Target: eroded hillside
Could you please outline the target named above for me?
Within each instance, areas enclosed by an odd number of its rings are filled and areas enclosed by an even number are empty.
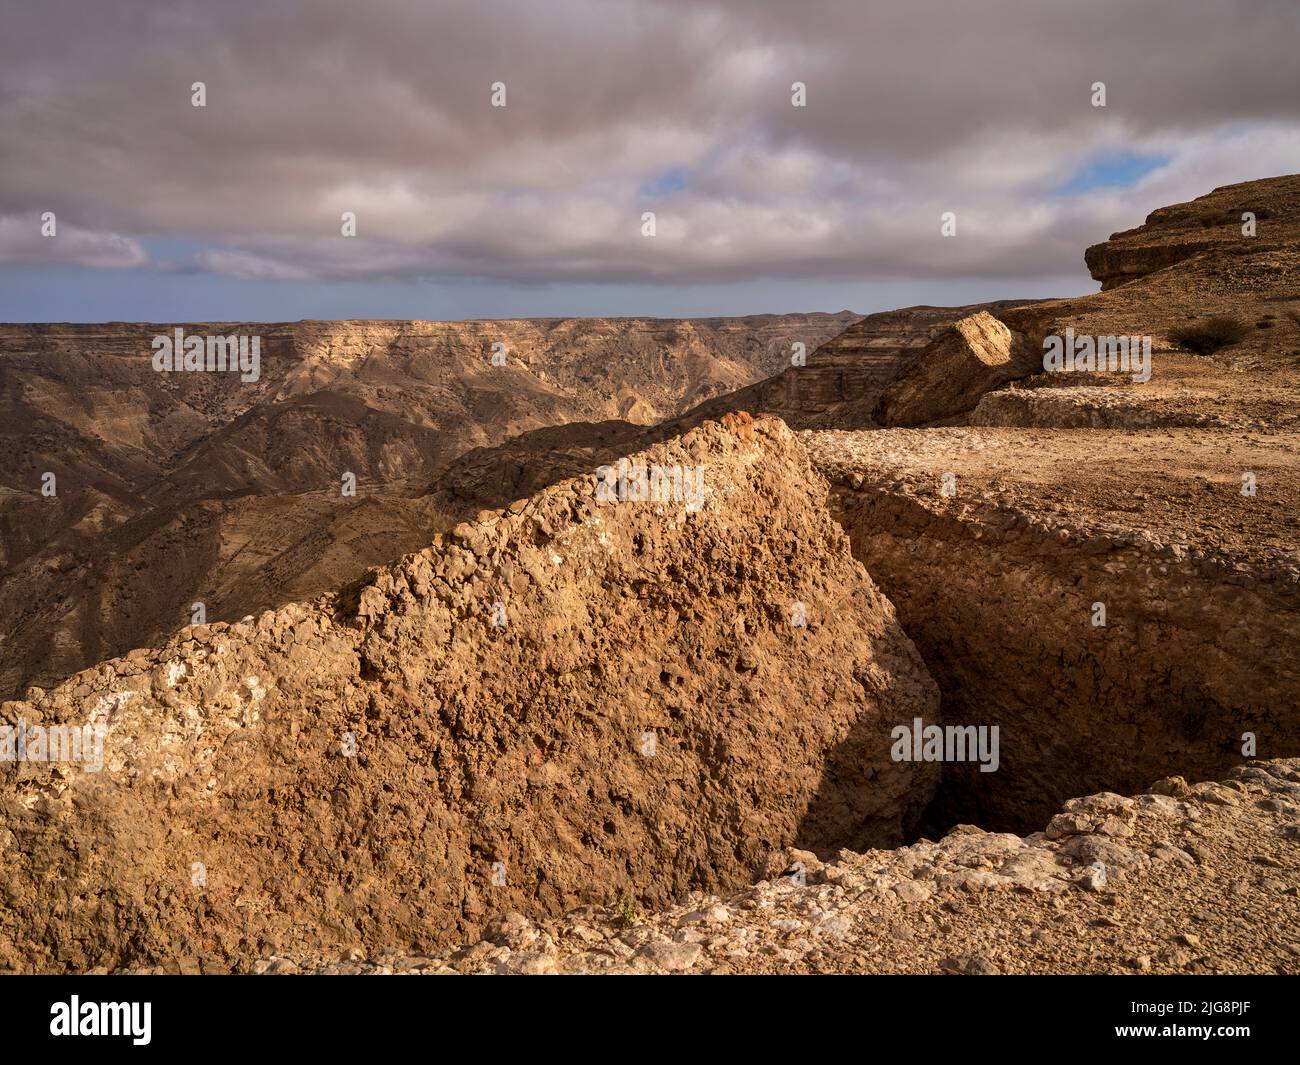
[[[613,417],[649,423],[778,370],[798,342],[812,350],[856,318],[844,314],[764,315],[734,319],[570,319],[475,322],[196,323],[180,326],[186,335],[260,336],[257,379],[230,373],[159,373],[153,368],[151,339],[171,327],[131,323],[0,326],[0,657],[0,695],[20,694],[29,685],[48,685],[90,664],[162,638],[198,617],[226,621],[334,589],[372,566],[424,545],[450,521],[424,493],[429,479],[463,452],[539,427]],[[355,495],[343,493],[346,474],[355,477]],[[50,476],[54,495],[41,492]]]
[[[782,422],[734,415],[636,457],[644,466],[702,471],[699,493],[661,501],[602,499],[595,476],[568,481],[453,532],[333,597],[268,612],[255,621],[194,627],[156,650],[140,650],[82,673],[33,700],[2,704],[5,723],[38,728],[60,724],[104,727],[103,768],[28,760],[0,775],[0,829],[7,858],[0,872],[0,966],[61,971],[203,956],[232,964],[253,952],[430,946],[460,939],[501,907],[555,917],[578,903],[604,904],[618,891],[663,905],[694,887],[736,888],[752,879],[776,848],[896,845],[910,832],[938,781],[934,766],[891,761],[887,733],[898,722],[937,713],[936,691],[919,657],[826,510],[826,485]]]

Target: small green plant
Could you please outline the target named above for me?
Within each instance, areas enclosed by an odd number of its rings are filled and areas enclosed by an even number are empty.
[[[1209,355],[1225,347],[1238,343],[1246,336],[1250,328],[1247,324],[1231,316],[1221,315],[1212,317],[1200,322],[1174,328],[1169,331],[1170,339],[1196,354]]]
[[[637,923],[639,915],[634,898],[628,892],[620,892],[616,897],[611,907],[613,921],[620,927],[627,928]]]

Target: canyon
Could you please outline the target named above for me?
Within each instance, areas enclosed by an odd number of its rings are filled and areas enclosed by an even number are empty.
[[[174,327],[189,336],[255,335],[262,339],[259,380],[228,387],[223,374],[155,372],[153,338],[174,330],[144,323],[0,325],[0,665],[0,695],[14,695],[164,637],[190,621],[199,602],[207,619],[228,621],[333,589],[373,566],[421,546],[447,522],[423,490],[447,463],[470,450],[543,426],[613,418],[650,423],[774,372],[789,361],[794,343],[815,347],[858,317],[843,314],[769,315],[740,319],[570,319],[479,322],[194,323]],[[342,496],[339,481],[350,472],[360,486],[355,496]],[[45,474],[54,474],[57,494],[51,499],[38,491]],[[505,345],[506,365],[492,363],[493,344]]]
[[[1299,972],[1300,809],[1300,176],[1219,188],[1086,251],[1101,292],[1072,298],[700,325],[531,323],[308,323],[264,329],[262,378],[240,395],[204,374],[144,376],[146,326],[9,326],[0,331],[7,451],[1,518],[5,722],[107,727],[103,772],[49,763],[0,767],[0,968],[47,971],[436,972]],[[1043,352],[1067,335],[1150,337],[1150,380],[1120,371],[1046,372]],[[997,732],[999,764],[891,758],[893,731],[916,721]],[[702,498],[598,498],[598,469],[620,463],[704,471]],[[1222,316],[1240,325],[1237,338],[1201,355],[1184,338]],[[37,494],[42,469],[77,488],[52,503]],[[508,325],[509,366],[492,368],[486,354]],[[790,345],[816,329],[805,366],[789,363]],[[191,598],[209,599],[209,622],[187,624]],[[333,488],[343,470],[358,475],[355,500]]]

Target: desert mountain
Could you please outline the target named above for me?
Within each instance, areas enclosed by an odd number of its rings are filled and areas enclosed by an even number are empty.
[[[48,684],[100,659],[155,641],[191,622],[198,602],[209,620],[230,620],[332,589],[376,564],[423,545],[448,522],[422,490],[439,469],[462,453],[537,427],[611,417],[651,422],[778,370],[799,342],[812,350],[857,317],[843,314],[765,315],[736,319],[570,319],[479,322],[188,323],[184,335],[260,336],[260,372],[253,382],[228,373],[159,373],[152,366],[152,339],[173,329],[152,324],[0,325],[0,654],[0,693],[17,694],[30,684]],[[356,494],[343,496],[343,474],[355,475]],[[47,473],[55,477],[53,498],[40,493]],[[504,365],[493,365],[494,344],[500,344]]]
[[[704,402],[679,415],[649,427],[614,418],[595,424],[570,424],[529,431],[495,446],[474,448],[441,468],[430,487],[441,507],[452,512],[472,512],[473,508],[496,506],[527,495],[561,477],[567,477],[734,411],[773,413],[794,428],[876,425],[870,415],[884,390],[924,348],[958,322],[973,315],[1021,305],[1014,300],[952,308],[916,307],[870,314],[808,354],[805,365],[784,367],[779,373],[741,389]]]

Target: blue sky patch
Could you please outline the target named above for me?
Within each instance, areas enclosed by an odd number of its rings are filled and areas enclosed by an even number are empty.
[[[1106,153],[1089,160],[1063,185],[1055,190],[1060,195],[1077,195],[1101,188],[1126,188],[1134,186],[1141,178],[1155,170],[1168,164],[1172,159],[1172,154],[1135,152],[1122,150]]]
[[[661,196],[680,191],[686,187],[686,174],[683,168],[675,167],[665,171],[643,184],[638,191],[640,196],[647,197]]]

